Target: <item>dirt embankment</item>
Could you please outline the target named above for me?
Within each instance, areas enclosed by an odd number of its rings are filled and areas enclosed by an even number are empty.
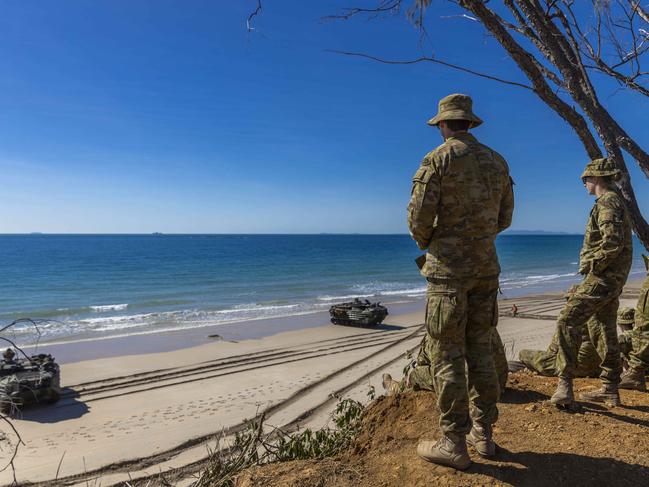
[[[517,486],[580,485],[597,486],[649,486],[649,393],[622,391],[623,406],[610,409],[598,404],[582,403],[579,412],[570,413],[557,410],[548,400],[554,389],[555,379],[534,376],[524,371],[510,376],[508,388],[499,407],[501,417],[494,430],[499,449],[497,461],[488,461],[480,458],[470,449],[474,464],[464,472],[430,464],[418,459],[414,451],[420,438],[431,439],[439,437],[434,394],[421,392],[411,392],[388,398],[380,397],[368,409],[361,434],[349,449],[336,457],[320,461],[298,461],[274,464],[248,470],[240,476],[237,487],[271,487],[280,486],[305,487],[458,486],[510,485]],[[599,384],[595,379],[576,380],[576,392],[595,388]]]

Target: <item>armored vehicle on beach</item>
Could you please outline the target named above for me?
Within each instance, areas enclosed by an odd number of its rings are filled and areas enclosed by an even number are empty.
[[[60,371],[59,366],[50,354],[40,354],[15,360],[13,353],[5,352],[4,359],[0,361],[0,413],[7,414],[15,409],[19,409],[27,405],[38,403],[55,403],[60,398]]]
[[[352,301],[334,305],[330,307],[331,322],[338,325],[359,326],[363,327],[368,326],[372,326],[380,324],[388,314],[387,308],[379,303],[371,303],[367,300],[361,300],[357,298]]]

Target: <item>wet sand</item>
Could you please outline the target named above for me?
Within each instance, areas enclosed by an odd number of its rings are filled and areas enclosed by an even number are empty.
[[[128,340],[114,339],[82,344],[101,358],[79,360],[84,354],[74,356],[73,345],[61,345],[56,352],[66,357],[62,366],[63,397],[55,406],[26,409],[14,422],[25,443],[20,449],[15,464],[19,482],[39,482],[43,485],[108,485],[178,469],[186,479],[199,469],[208,449],[217,446],[217,440],[238,430],[244,420],[265,411],[268,425],[283,426],[296,424],[319,427],[325,424],[336,401],[332,392],[365,401],[370,384],[381,394],[380,377],[385,371],[400,377],[407,350],[416,350],[423,335],[423,304],[419,303],[414,311],[398,313],[393,310],[383,326],[366,329],[328,325],[326,316],[303,316],[306,327],[246,340],[246,324],[237,324],[243,337],[236,340],[218,327],[225,340],[206,340],[207,329],[182,335],[146,336]],[[563,303],[560,293],[501,301],[499,330],[511,358],[522,348],[545,348],[554,332],[554,321]],[[638,283],[633,283],[623,295],[621,306],[634,306]],[[12,476],[10,469],[0,473],[1,484],[10,484]],[[518,308],[518,317],[507,316],[514,302]],[[279,323],[270,323],[265,330],[282,329]],[[145,343],[164,347],[143,349]],[[7,455],[6,444],[1,453]]]

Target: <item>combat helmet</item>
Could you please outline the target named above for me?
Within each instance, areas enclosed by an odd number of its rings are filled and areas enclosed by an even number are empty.
[[[620,308],[617,314],[617,324],[622,327],[632,327],[634,323],[635,313],[635,309],[628,307]]]
[[[600,159],[595,159],[586,165],[585,169],[581,176],[582,179],[586,177],[611,177],[615,180],[619,178],[621,171],[615,164],[614,162],[606,158],[598,158]]]
[[[441,99],[438,104],[438,113],[426,123],[432,126],[437,126],[443,120],[467,120],[471,122],[471,128],[477,127],[483,123],[482,119],[473,113],[472,107],[473,103],[470,96],[462,94],[451,94]]]

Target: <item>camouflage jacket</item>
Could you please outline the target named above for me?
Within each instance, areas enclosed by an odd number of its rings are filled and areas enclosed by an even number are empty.
[[[621,284],[626,280],[632,261],[632,239],[630,218],[625,204],[619,195],[612,191],[608,191],[597,198],[589,217],[580,257],[579,272],[583,274],[593,273],[598,276],[606,275],[613,278]]]
[[[637,303],[634,320],[635,320],[634,329],[643,329],[649,334],[649,258],[643,255],[644,262],[647,269],[647,276],[643,283],[639,294],[639,298]]]
[[[474,276],[479,277],[499,275],[500,270],[494,242],[496,234],[510,226],[514,207],[513,184],[506,161],[497,153],[479,142],[470,134],[464,133],[448,139],[440,146],[425,156],[413,179],[411,198],[408,208],[408,223],[410,232],[420,249],[427,249],[426,262],[420,271],[424,276],[441,278]]]

